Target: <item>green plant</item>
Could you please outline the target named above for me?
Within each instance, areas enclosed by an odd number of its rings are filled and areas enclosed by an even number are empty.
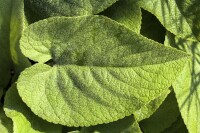
[[[5,133],[38,133],[42,132],[49,133],[123,133],[186,133],[200,133],[200,66],[199,68],[200,60],[199,54],[200,48],[200,9],[198,0],[104,0],[100,1],[94,0],[67,0],[63,1],[55,0],[0,0],[0,96],[1,100],[0,113],[0,132]]]

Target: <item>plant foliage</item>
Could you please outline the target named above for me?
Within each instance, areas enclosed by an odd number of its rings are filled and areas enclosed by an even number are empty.
[[[199,0],[95,0],[0,0],[0,96],[1,100],[0,109],[0,132],[5,133],[115,133],[174,133],[178,132],[185,133],[200,133],[200,127],[200,22],[199,15],[200,13]]]

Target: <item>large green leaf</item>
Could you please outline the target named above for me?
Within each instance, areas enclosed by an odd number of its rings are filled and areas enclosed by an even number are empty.
[[[13,124],[11,119],[6,116],[4,111],[1,105],[0,107],[0,132],[3,133],[13,133]]]
[[[27,69],[20,75],[17,86],[19,93],[23,100],[32,110],[36,114],[46,120],[52,122],[70,126],[86,126],[112,122],[131,114],[157,97],[169,88],[182,70],[186,62],[190,61],[190,56],[182,52],[172,48],[163,46],[136,33],[108,18],[100,16],[85,16],[81,17],[57,17],[51,18],[35,23],[26,29],[20,41],[22,52],[31,59],[40,62]],[[42,63],[52,59],[54,63],[53,67]]]
[[[163,131],[167,128],[170,127],[171,124],[175,122],[179,114],[180,114],[179,111],[178,105],[176,99],[174,92],[171,92],[160,107],[156,111],[156,112],[147,119],[145,119],[142,121],[140,123],[141,128],[144,132],[145,133],[159,133]]]
[[[10,50],[9,46],[10,40],[9,42],[10,24],[10,16],[12,3],[11,0],[0,0],[0,89],[4,89],[8,84],[11,77],[11,73],[10,73],[12,66],[12,61],[10,55]]]
[[[142,133],[141,129],[140,128],[138,123],[132,115],[127,117],[126,117],[117,121],[111,123],[105,124],[94,126],[83,128],[82,127],[81,133]]]
[[[113,19],[129,28],[134,31],[138,33],[140,33],[141,23],[142,16],[141,14],[141,10],[138,4],[137,3],[138,0],[120,0],[118,1],[106,10],[105,11],[100,14],[102,14],[112,19]]]
[[[6,94],[4,108],[6,115],[12,119],[14,126],[14,133],[61,133],[62,128],[63,127],[59,125],[55,125],[51,123],[49,123],[45,121],[33,114],[29,108],[23,103],[17,91],[16,84],[13,84]]]
[[[28,0],[28,4],[32,10],[33,11],[39,16],[43,18],[44,18],[52,16],[78,16],[87,15],[96,14],[104,10],[110,6],[118,0],[83,0],[85,1],[81,0],[53,0],[55,1],[49,0]]]

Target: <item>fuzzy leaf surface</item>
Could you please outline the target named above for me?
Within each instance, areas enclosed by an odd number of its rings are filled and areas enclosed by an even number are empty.
[[[20,42],[22,51],[25,55],[31,59],[40,62],[22,72],[19,78],[17,86],[19,93],[23,100],[32,110],[37,115],[48,121],[69,126],[87,126],[111,122],[125,117],[133,113],[157,97],[171,86],[174,81],[181,72],[186,62],[190,61],[190,56],[182,52],[172,48],[163,46],[136,33],[119,24],[112,20],[102,16],[83,16],[70,18],[64,17],[57,17],[51,18],[35,23],[27,28],[22,37]],[[43,63],[51,59],[55,63],[52,67]]]

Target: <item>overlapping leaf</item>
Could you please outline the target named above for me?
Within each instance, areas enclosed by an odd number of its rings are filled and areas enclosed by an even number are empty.
[[[106,10],[103,12],[101,14],[106,16],[124,25],[130,29],[138,33],[140,33],[141,25],[141,21],[142,17],[141,10],[137,2],[139,1],[137,0],[120,0],[118,1]]]
[[[198,53],[200,44],[199,42],[194,42],[181,39],[176,39],[176,44],[180,47],[182,47],[183,46],[186,51],[189,50],[194,50],[193,53],[193,58],[192,62],[187,65],[179,78],[174,84],[174,90],[176,93],[177,99],[179,103],[180,110],[185,123],[190,132],[192,132],[196,133],[200,132],[200,124],[199,126],[200,120],[200,70],[199,65],[200,67],[200,63],[199,61],[200,57]]]
[[[96,14],[104,10],[110,6],[118,0],[100,0],[102,1],[96,0],[72,0],[74,1],[68,0],[53,0],[55,1],[49,0],[27,0],[28,4],[32,10],[33,11],[37,13],[40,17],[44,18],[52,16],[78,16],[87,15]]]
[[[200,68],[199,70],[200,62],[199,63],[200,56],[199,58],[200,43],[197,41],[192,41],[185,39],[179,38],[168,32],[167,37],[166,35],[166,40],[165,44],[170,45],[179,49],[181,49],[187,52],[192,54],[193,56],[192,62],[188,63],[185,67],[182,73],[175,83],[173,85],[179,105],[180,110],[185,123],[190,132],[199,132],[200,128],[198,123],[200,119],[199,114],[200,106],[199,97],[200,93],[199,91],[200,85],[199,76]]]
[[[188,55],[172,48],[163,46],[145,38],[109,19],[101,16],[85,16],[71,18],[61,17],[57,17],[44,20],[31,25],[24,33],[20,42],[22,51],[27,57],[40,63],[33,66],[25,70],[21,75],[18,81],[18,87],[19,93],[23,100],[32,110],[36,114],[46,120],[52,122],[70,126],[87,126],[110,122],[114,121],[129,115],[160,95],[163,91],[167,90],[182,70],[185,64],[190,58]],[[43,63],[51,59],[55,63],[53,67],[43,64]]]
[[[14,126],[14,133],[61,133],[62,131],[61,132],[62,127],[60,125],[56,125],[49,123],[45,121],[33,114],[29,108],[25,105],[19,96],[17,91],[16,84],[14,84],[8,91],[6,94],[4,108],[6,115],[12,119]]]
[[[179,6],[182,2],[183,4],[185,0],[147,0],[149,1],[143,0],[138,0],[140,1],[139,3],[141,7],[155,15],[164,26],[164,27],[172,33],[180,37],[186,38],[192,40],[196,39],[195,35],[193,33],[192,27],[191,27],[189,22],[188,24],[187,17],[183,15],[183,10],[179,8]],[[196,14],[193,14],[193,18],[196,18]],[[191,2],[189,5],[194,2],[189,1]],[[192,0],[195,1],[199,1],[197,0]],[[198,6],[198,4],[195,5]],[[186,3],[188,3],[187,1]]]
[[[13,0],[12,3],[12,5],[10,17],[10,24],[9,28],[10,32],[9,34],[10,42],[10,48],[12,60],[14,65],[15,77],[16,79],[22,70],[23,71],[25,68],[30,66],[31,65],[27,58],[22,54],[20,49],[19,46],[19,40],[23,31],[26,27],[28,25],[26,21],[27,21],[25,16],[24,7],[24,0]],[[16,80],[15,78],[14,80]]]
[[[4,111],[1,105],[0,107],[0,131],[3,133],[13,133],[13,124],[11,119],[6,116]]]
[[[184,121],[190,133],[196,133],[200,132],[199,120],[200,120],[199,114],[200,110],[199,93],[199,71],[200,73],[199,52],[200,47],[199,38],[199,26],[200,24],[198,14],[200,13],[199,2],[198,0],[193,0],[185,1],[187,0],[180,1],[182,0],[170,1],[165,0],[163,1],[155,0],[151,0],[147,2],[141,0],[140,3],[143,8],[149,11],[155,15],[165,27],[168,30],[176,36],[168,39],[168,43],[172,46],[187,52],[193,55],[193,59],[191,64],[188,64],[184,71],[182,75],[174,85],[174,90],[176,94],[179,105],[180,110]],[[191,75],[190,77],[189,72]]]

